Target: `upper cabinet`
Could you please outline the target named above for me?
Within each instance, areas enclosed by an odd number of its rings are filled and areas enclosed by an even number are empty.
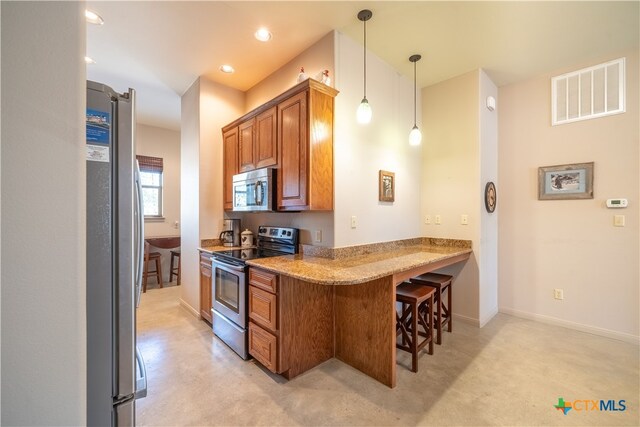
[[[239,146],[238,141],[238,126],[223,132],[223,195],[224,199],[223,202],[225,211],[233,208],[233,202],[232,181],[233,175],[238,173],[239,160],[238,151]]]
[[[256,168],[259,168],[277,165],[277,127],[276,122],[277,110],[275,106],[258,115],[256,119],[255,150]]]
[[[223,128],[224,150],[224,209],[232,209],[232,175],[264,167],[273,167],[277,169],[277,209],[281,211],[333,210],[333,124],[334,99],[338,91],[312,79],[308,79]],[[235,152],[229,145],[234,143],[235,138]]]
[[[254,118],[240,124],[238,128],[239,140],[239,172],[244,172],[256,169],[256,164],[254,151],[255,133],[255,126],[256,120]]]

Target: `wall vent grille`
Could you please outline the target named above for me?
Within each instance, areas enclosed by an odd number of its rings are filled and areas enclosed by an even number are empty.
[[[552,125],[556,125],[606,116],[625,112],[625,57],[554,77],[551,81],[552,99]]]

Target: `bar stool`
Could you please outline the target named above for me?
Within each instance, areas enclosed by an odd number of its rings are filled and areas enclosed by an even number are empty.
[[[162,278],[161,261],[161,254],[158,252],[150,252],[150,244],[145,241],[144,260],[143,283],[143,292],[147,293],[146,292],[148,276],[155,276],[160,288],[164,287],[163,286]],[[149,271],[149,262],[155,262],[155,270]]]
[[[402,303],[401,316],[396,311],[396,337],[402,336],[401,344],[396,339],[396,348],[412,353],[412,372],[418,372],[418,367],[417,358],[418,352],[428,344],[428,354],[433,354],[433,316],[434,296],[437,289],[426,286],[405,282],[396,287],[396,301]],[[419,342],[419,336],[425,338]],[[418,329],[422,326],[422,330]]]
[[[436,319],[436,325],[437,335],[436,342],[439,346],[442,342],[442,328],[447,324],[448,332],[452,332],[452,284],[453,276],[435,273],[426,273],[410,279],[411,283],[428,286],[436,289],[435,299],[436,311],[435,315]],[[443,299],[443,294],[447,291],[447,300],[446,305]]]
[[[173,275],[177,277],[177,286],[181,285],[180,284],[180,280],[181,276],[180,274],[181,270],[180,253],[180,249],[176,249],[178,250],[172,250],[170,251],[171,255],[170,262],[170,281],[174,280],[173,279]],[[177,258],[178,262],[178,263],[177,267],[174,267],[174,259]]]

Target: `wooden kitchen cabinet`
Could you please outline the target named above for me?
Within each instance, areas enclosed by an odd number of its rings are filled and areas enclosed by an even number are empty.
[[[231,210],[233,207],[233,192],[232,183],[233,175],[238,174],[239,160],[239,148],[238,127],[234,127],[223,132],[223,205],[225,210]]]
[[[247,172],[256,169],[255,152],[254,148],[255,144],[255,133],[254,131],[256,122],[255,118],[242,123],[238,126],[239,136],[239,172]]]
[[[282,276],[254,267],[249,267],[249,353],[269,370],[290,379],[333,357],[333,287],[324,285],[304,282],[287,276]]]
[[[246,172],[260,168],[277,165],[277,110],[275,106],[252,118],[239,124],[238,128],[239,132],[239,172]]]
[[[212,315],[211,311],[212,307],[212,264],[210,255],[200,252],[200,313],[201,317],[211,323],[212,321]]]
[[[295,211],[312,210],[333,211],[334,179],[333,150],[333,117],[335,90],[309,78],[306,85],[299,85],[301,91],[278,104],[278,143],[279,159],[277,203],[279,210],[291,210]]]
[[[278,316],[279,318],[277,286],[278,278],[276,274],[255,268],[249,267],[249,293],[248,302],[249,320],[249,353],[272,372],[279,373],[286,369],[279,354],[281,349]]]
[[[312,79],[308,79],[231,123],[222,129],[224,145],[224,192],[224,209],[229,210],[233,208],[232,179],[234,174],[264,167],[277,167],[277,211],[302,211],[311,210],[328,211],[333,210],[334,177],[333,152],[333,124],[334,99],[338,91]]]
[[[256,117],[255,144],[255,154],[256,168],[260,168],[272,166],[276,166],[278,161],[277,154],[277,110],[275,106],[270,108]]]

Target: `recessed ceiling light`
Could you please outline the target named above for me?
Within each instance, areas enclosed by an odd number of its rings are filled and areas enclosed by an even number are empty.
[[[254,35],[256,39],[260,41],[265,42],[269,41],[271,39],[272,35],[267,28],[262,27],[256,31]]]
[[[220,66],[219,70],[225,73],[232,73],[235,71],[233,67],[229,65],[225,64],[225,65]]]
[[[96,62],[95,60],[88,56],[85,56],[84,59],[85,59],[85,63],[88,64],[95,64]]]
[[[101,17],[96,13],[90,10],[86,9],[85,12],[86,21],[92,24],[100,25],[104,25],[104,21],[102,17]]]

